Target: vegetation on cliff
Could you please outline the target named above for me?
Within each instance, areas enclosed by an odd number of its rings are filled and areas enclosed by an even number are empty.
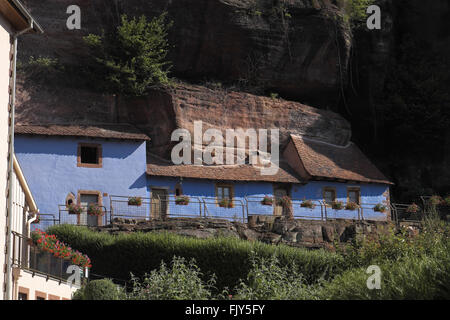
[[[163,13],[149,21],[143,14],[140,18],[129,19],[126,15],[121,15],[121,23],[114,32],[108,32],[101,35],[90,34],[83,39],[90,48],[93,61],[93,73],[103,86],[103,90],[111,93],[138,96],[145,95],[149,87],[168,84],[169,80],[168,73],[171,65],[166,59],[168,53],[169,45],[167,38],[168,29],[172,26],[167,20],[167,14]]]

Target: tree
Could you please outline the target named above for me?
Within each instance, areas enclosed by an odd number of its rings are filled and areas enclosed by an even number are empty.
[[[121,15],[121,23],[116,29],[108,33],[103,32],[102,35],[89,34],[84,39],[90,49],[93,60],[92,69],[93,73],[98,80],[102,90],[116,95],[139,96],[144,96],[149,88],[169,84],[168,74],[170,69],[170,62],[166,61],[169,45],[167,38],[167,33],[173,22],[167,22],[167,13],[163,14],[148,21],[144,15],[139,18],[128,19],[126,15]]]

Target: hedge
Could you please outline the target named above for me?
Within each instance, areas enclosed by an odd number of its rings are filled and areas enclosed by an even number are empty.
[[[160,267],[161,260],[169,264],[174,256],[184,257],[189,260],[193,257],[205,276],[209,278],[214,273],[217,278],[217,286],[219,290],[225,287],[233,288],[238,284],[240,279],[245,279],[251,267],[251,255],[268,258],[276,254],[282,266],[295,264],[297,273],[303,274],[305,280],[311,284],[322,278],[327,280],[342,272],[344,267],[344,260],[341,255],[321,250],[311,250],[280,245],[276,246],[262,243],[257,241],[253,242],[234,238],[199,239],[180,236],[165,232],[159,233],[135,233],[114,235],[92,231],[85,227],[69,225],[57,225],[49,228],[48,233],[55,234],[58,238],[90,256],[93,266],[91,272],[105,277],[128,280],[130,279],[130,273],[140,276]]]

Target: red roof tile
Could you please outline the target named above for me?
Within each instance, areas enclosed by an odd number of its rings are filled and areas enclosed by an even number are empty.
[[[356,145],[350,142],[347,146],[338,146],[318,141],[303,137],[291,135],[292,141],[302,162],[307,173],[313,178],[340,179],[351,181],[374,183],[392,184],[371,162],[360,150]]]
[[[241,165],[175,165],[171,162],[152,155],[148,157],[147,174],[153,176],[176,177],[230,181],[260,181],[273,182],[296,183],[301,183],[301,181],[297,174],[284,162],[280,162],[280,167],[277,174],[273,175],[262,175],[259,168],[249,164]]]
[[[71,125],[50,124],[46,125],[15,125],[15,134],[41,135],[50,136],[75,136],[80,137],[103,138],[126,140],[142,140],[147,141],[151,139],[132,125],[126,124],[112,124],[78,125]]]

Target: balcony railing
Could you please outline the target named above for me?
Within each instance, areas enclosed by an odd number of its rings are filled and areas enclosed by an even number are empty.
[[[37,246],[33,244],[31,238],[28,238],[16,232],[12,232],[12,265],[29,271],[33,273],[37,273],[56,280],[63,281],[67,281],[69,277],[73,275],[69,268],[72,264],[71,261],[64,259],[55,257],[53,254],[39,250]],[[84,279],[84,272],[83,268],[79,268],[80,275],[80,279]]]

